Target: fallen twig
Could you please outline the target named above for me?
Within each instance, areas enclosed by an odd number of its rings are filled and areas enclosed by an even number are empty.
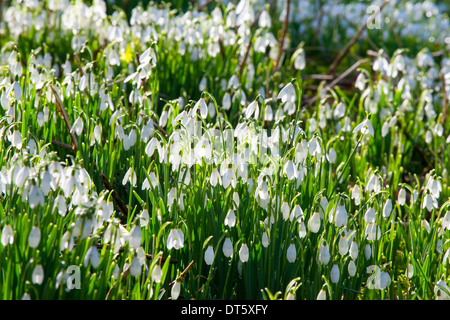
[[[128,209],[124,203],[120,198],[118,194],[108,180],[106,176],[102,173],[100,173],[100,179],[101,179],[104,186],[104,187],[110,191],[112,196],[116,202],[117,205],[120,211],[124,217],[128,217]]]
[[[358,32],[347,44],[344,48],[339,54],[331,65],[328,73],[332,75],[335,71],[337,67],[344,57],[347,55],[351,48],[358,40],[361,36],[363,32],[367,29],[368,24],[372,22],[375,18],[377,14],[380,14],[383,9],[390,1],[391,0],[385,0],[381,6],[380,5],[380,10],[369,18],[367,22],[360,28]]]
[[[285,36],[286,36],[289,19],[290,9],[290,0],[287,0],[286,5],[286,15],[283,24],[281,36],[279,40],[279,49],[276,61],[274,63],[274,68],[277,69],[279,65],[281,57],[283,50]]]
[[[54,87],[51,84],[50,87],[55,98],[56,103],[58,110],[59,115],[63,118],[66,124],[71,140],[72,145],[72,149],[76,154],[76,152],[78,148],[78,142],[76,137],[72,131],[72,128],[68,115],[58,94]]]

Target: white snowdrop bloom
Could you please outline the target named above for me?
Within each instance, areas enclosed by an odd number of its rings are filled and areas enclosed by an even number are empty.
[[[160,116],[159,122],[159,126],[164,128],[167,124],[169,116],[168,112],[165,110],[163,110]]]
[[[371,174],[368,181],[366,186],[366,190],[370,192],[372,191],[376,193],[380,191],[381,189],[381,183],[380,179],[377,175],[373,174]]]
[[[443,280],[439,280],[435,286],[434,288],[434,292],[436,296],[436,300],[450,300],[450,294],[449,296],[450,290],[450,289],[447,285]]]
[[[305,52],[303,48],[301,48],[295,52],[298,52],[294,59],[294,68],[297,70],[302,70],[304,69],[306,65]],[[295,53],[294,54],[295,56]]]
[[[128,240],[131,249],[138,249],[140,246],[142,242],[142,232],[139,226],[133,226],[133,227],[130,232]]]
[[[450,211],[447,211],[445,215],[444,216],[441,221],[442,225],[442,226],[444,229],[445,231],[445,229],[450,230]]]
[[[209,245],[204,255],[204,259],[207,265],[212,265],[212,264],[214,260],[214,253],[213,246],[211,245]]]
[[[221,181],[220,175],[217,169],[215,168],[214,168],[211,174],[210,178],[210,182],[213,187],[215,187],[219,181],[220,184],[220,179]]]
[[[328,201],[325,196],[322,196],[320,201],[319,208],[319,212],[321,216],[322,219],[325,214],[326,214],[328,203]]]
[[[245,109],[244,116],[245,119],[249,119],[254,113],[254,118],[257,119],[259,115],[259,106],[257,101],[255,99],[253,102],[249,104],[247,108]]]
[[[269,238],[267,232],[264,232],[262,236],[262,237],[261,241],[263,246],[266,247],[268,247],[269,243]]]
[[[282,101],[282,103],[289,103],[294,104],[296,100],[296,92],[294,86],[293,87],[292,83],[288,83],[279,93],[277,97],[278,101],[280,98]]]
[[[22,147],[22,136],[20,131],[16,130],[14,130],[13,134],[10,136],[8,136],[8,140],[11,142],[12,146],[16,147],[17,149],[21,149]]]
[[[330,148],[329,152],[326,154],[327,160],[331,163],[335,163],[337,156],[337,154],[335,150],[336,149]]]
[[[353,277],[356,275],[357,268],[356,267],[355,262],[352,260],[351,260],[348,266],[348,271],[350,276]]]
[[[34,226],[36,227],[33,227],[28,237],[28,243],[31,248],[36,248],[39,244],[41,237],[41,233],[38,227]]]
[[[316,300],[326,300],[326,291],[323,289],[321,289],[318,294]]]
[[[345,235],[346,234],[342,234],[339,240],[338,247],[339,249],[339,253],[343,256],[347,254],[349,249],[348,245],[348,241]]]
[[[95,246],[91,246],[87,251],[85,255],[84,262],[84,266],[87,267],[91,262],[91,266],[94,268],[97,268],[100,258],[97,248]]]
[[[126,182],[130,182],[130,184],[134,187],[136,187],[137,180],[137,176],[136,173],[132,167],[130,167],[125,174],[125,175],[122,181],[122,184],[125,185],[128,183]]]
[[[200,114],[203,119],[206,119],[208,112],[208,108],[207,106],[204,98],[200,98],[198,102],[196,104],[193,109],[194,111],[192,112],[196,113],[196,111],[199,107],[200,109]]]
[[[333,117],[336,119],[340,119],[344,117],[345,115],[346,109],[345,105],[341,102],[339,102],[336,106],[333,112]]]
[[[320,219],[320,214],[317,212],[315,212],[311,217],[309,221],[309,226],[310,230],[312,233],[316,233],[319,231],[321,222]]]
[[[54,210],[56,207],[58,210],[58,214],[64,217],[65,216],[67,212],[67,208],[66,201],[65,197],[61,195],[58,195],[55,200]]]
[[[158,149],[158,151],[161,147],[159,141],[155,138],[157,137],[153,137],[148,143],[145,149],[145,151],[148,157],[151,157],[156,149]]]
[[[224,95],[224,96],[222,100],[223,109],[225,110],[229,110],[231,107],[231,103],[232,103],[230,94],[227,91]]]
[[[293,162],[289,160],[284,164],[283,169],[283,175],[284,173],[287,177],[289,181],[290,180],[294,179],[297,175],[297,171]]]
[[[13,230],[10,225],[5,225],[2,230],[1,235],[1,242],[3,246],[7,246],[9,244],[13,244],[14,242],[14,234]]]
[[[173,300],[177,300],[180,294],[181,288],[180,282],[179,281],[175,281],[174,285],[172,286],[171,293],[171,297]]]
[[[409,263],[407,268],[406,271],[406,275],[410,280],[414,275],[414,268],[412,264],[410,263]]]
[[[370,245],[368,244],[366,244],[364,251],[364,252],[366,259],[369,259],[370,258],[372,254],[372,250]]]
[[[366,212],[364,218],[365,222],[369,224],[370,223],[375,223],[376,221],[376,213],[374,209],[370,207],[366,210]]]
[[[249,258],[249,250],[246,244],[242,244],[240,249],[239,252],[239,258],[242,263],[247,262]]]
[[[299,236],[300,238],[304,238],[307,234],[306,226],[303,221],[300,223],[299,230]]]
[[[271,108],[269,104],[268,103],[265,107],[264,116],[264,121],[273,121],[273,117],[274,117],[272,108]]]
[[[157,283],[160,283],[162,275],[162,270],[160,265],[158,264],[156,264],[153,269],[151,274],[152,280],[153,281]]]
[[[375,223],[369,223],[366,227],[365,232],[366,239],[370,241],[379,240],[381,236],[381,228]]]
[[[233,206],[236,210],[239,207],[240,201],[238,192],[235,191],[233,194],[233,198],[232,196],[233,202]]]
[[[27,293],[25,293],[22,297],[21,301],[22,300],[26,300],[24,301],[28,300],[31,300],[31,296]]]
[[[231,184],[232,188],[236,188],[237,183],[237,179],[234,171],[230,168],[228,168],[225,172],[222,179],[222,185],[226,190]],[[268,193],[267,194],[268,196]]]
[[[269,199],[268,185],[267,185],[266,181],[262,180],[261,180],[258,185],[255,192],[255,198],[258,199],[258,197],[263,200]]]
[[[37,265],[33,270],[31,278],[33,284],[41,285],[43,283],[44,277],[44,270],[42,266],[43,265]]]
[[[296,205],[292,210],[290,215],[289,217],[290,221],[293,221],[294,217],[297,220],[302,220],[303,218],[303,211],[299,205]]]
[[[356,206],[359,206],[361,202],[361,190],[359,186],[357,185],[355,185],[352,190],[351,199],[353,199],[355,203]]]
[[[405,204],[406,198],[406,192],[404,188],[401,188],[398,194],[398,198],[397,200],[399,205],[403,206]]]
[[[46,171],[42,173],[41,174],[41,182],[40,186],[42,190],[43,194],[43,195],[47,196],[49,192],[51,187],[51,183],[52,177],[50,173],[51,172]]]
[[[383,138],[389,133],[389,128],[390,130],[389,123],[387,120],[386,123],[385,121],[382,127],[382,134],[381,134]]]
[[[296,258],[296,248],[294,243],[291,243],[287,251],[286,255],[288,262],[293,263],[295,262]]]
[[[356,260],[358,256],[358,246],[356,242],[352,241],[350,246],[349,251],[350,257],[354,260]]]
[[[45,201],[44,196],[40,188],[35,185],[32,185],[29,191],[28,196],[28,201],[31,209],[32,209],[38,206],[38,205],[43,206],[45,205]]]
[[[147,209],[143,209],[140,215],[139,216],[140,226],[145,228],[146,226],[147,228],[150,219],[149,214]]]
[[[130,149],[136,142],[136,131],[133,129],[132,129],[129,134],[124,136],[123,142],[124,150],[126,151]]]
[[[336,227],[341,227],[347,225],[348,217],[347,210],[346,212],[345,206],[338,205],[336,209],[336,213],[334,217],[334,223]]]
[[[285,220],[286,221],[289,217],[290,210],[289,208],[289,204],[286,202],[284,202],[281,207],[281,210],[280,210],[282,214],[283,220]]]
[[[81,117],[78,117],[73,124],[71,131],[71,133],[74,132],[76,133],[76,135],[80,136],[83,130],[84,126],[84,125],[83,121]]]
[[[374,137],[374,130],[369,119],[366,119],[354,128],[353,132],[354,134],[360,131],[364,135],[368,133],[373,137]]]
[[[389,199],[388,199],[383,207],[383,216],[384,218],[388,218],[391,215],[393,207],[392,209],[392,201]]]
[[[234,210],[230,209],[227,214],[225,218],[224,223],[225,226],[229,226],[230,228],[235,226],[236,222],[236,216],[234,212]]]
[[[184,247],[184,235],[181,229],[171,229],[168,236],[167,241],[167,249],[170,250],[170,249],[174,248],[178,250]]]
[[[230,258],[232,256],[233,252],[233,246],[230,238],[228,237],[226,237],[222,249],[224,256]]]
[[[433,207],[437,209],[438,208],[438,204],[436,199],[429,194],[426,194],[423,200],[422,205],[422,209],[427,208],[428,211],[430,211],[434,208]]]
[[[366,79],[364,73],[361,72],[358,76],[355,82],[355,87],[361,91],[363,91],[365,88],[365,81]]]
[[[140,275],[142,270],[142,265],[140,260],[137,256],[133,256],[129,269],[132,276],[136,277]]]
[[[334,264],[331,270],[330,274],[330,278],[332,283],[338,283],[340,278],[340,273],[339,266],[336,264]]]
[[[323,242],[320,247],[319,252],[319,260],[321,264],[328,264],[328,263],[330,260],[331,256],[329,250],[329,248],[326,242]]]

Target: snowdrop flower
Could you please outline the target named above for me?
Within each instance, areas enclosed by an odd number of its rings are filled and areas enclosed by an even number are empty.
[[[257,119],[259,115],[259,106],[256,100],[254,100],[245,110],[244,114],[244,118],[247,119],[249,119],[254,113],[254,118]]]
[[[442,220],[442,226],[444,229],[445,231],[445,229],[450,230],[450,211],[447,211],[445,215],[442,219],[441,222]]]
[[[375,289],[382,290],[386,288],[390,285],[391,281],[391,279],[388,273],[380,270],[382,269],[377,266],[373,265],[372,265],[367,268],[367,272],[373,274],[369,277],[367,285],[371,289]]]
[[[14,234],[13,230],[10,225],[5,225],[1,233],[1,242],[3,246],[7,246],[9,244],[13,244],[14,242]]]
[[[355,185],[352,190],[351,199],[353,199],[355,203],[356,206],[359,206],[361,201],[361,191],[358,185]]]
[[[246,244],[244,242],[241,247],[239,251],[239,257],[241,262],[243,263],[248,261],[249,257],[249,250]]]
[[[346,212],[345,206],[338,205],[336,209],[336,212],[334,216],[334,223],[336,227],[341,227],[347,225],[348,217],[347,210]],[[333,212],[332,210],[330,213],[330,216],[332,216]]]
[[[130,232],[128,240],[131,249],[137,249],[140,247],[142,240],[142,232],[139,226],[133,226],[133,227]]]
[[[75,121],[70,132],[74,132],[78,135],[76,136],[80,136],[83,130],[84,125],[81,117],[78,117]]]
[[[132,129],[129,134],[124,136],[123,141],[124,150],[126,151],[130,149],[136,142],[136,133],[134,129]]]
[[[212,265],[212,264],[214,260],[214,251],[212,246],[210,244],[204,254],[204,259],[207,265]]]
[[[219,173],[217,169],[215,168],[214,168],[211,174],[210,179],[210,184],[214,187],[216,186],[218,182],[220,183],[221,178]]]
[[[224,222],[225,226],[234,227],[236,223],[236,216],[234,212],[234,210],[230,209],[225,218],[225,220]]]
[[[320,219],[320,214],[317,212],[315,212],[311,217],[309,221],[309,226],[310,230],[312,233],[316,233],[319,231],[321,222]]]
[[[330,255],[329,248],[326,242],[323,242],[320,247],[319,252],[319,261],[323,264],[328,264],[329,261],[331,257]]]
[[[350,276],[353,277],[357,274],[356,273],[357,269],[355,264],[353,260],[351,261],[350,262],[348,266],[348,271]]]
[[[297,53],[294,53],[295,58],[294,59],[294,68],[297,70],[302,70],[304,69],[306,65],[305,52],[303,48],[300,48],[300,49],[295,52]]]
[[[149,214],[147,209],[143,209],[143,210],[139,216],[140,226],[145,228],[146,226],[147,228],[150,219]]]
[[[22,147],[22,136],[20,132],[21,131],[15,130],[11,136],[8,136],[8,140],[11,142],[12,146],[13,146],[20,150]]]
[[[269,243],[269,240],[267,232],[264,232],[262,236],[262,241],[261,239],[262,244],[264,247],[268,247]]]
[[[40,285],[43,283],[44,277],[44,270],[42,266],[43,265],[38,265],[33,269],[32,276],[32,283],[35,284]]]
[[[130,167],[126,173],[122,181],[122,184],[125,185],[126,185],[128,181],[129,181],[132,186],[135,187],[136,187],[137,179],[137,177],[136,173],[132,167]]]
[[[388,199],[385,204],[383,208],[383,216],[384,218],[388,218],[391,214],[392,212],[392,201],[389,199]]]
[[[366,212],[364,218],[365,222],[369,224],[370,223],[375,223],[376,221],[376,213],[374,209],[370,207],[366,210]]]
[[[361,72],[358,76],[355,83],[355,87],[361,91],[363,91],[365,88],[365,77],[364,73]]]
[[[282,103],[289,103],[294,104],[296,100],[296,92],[294,86],[293,87],[292,83],[288,83],[279,93],[277,97],[278,101],[280,98],[282,101]]]
[[[438,208],[438,204],[436,198],[432,197],[430,194],[426,194],[423,200],[422,205],[422,209],[427,208],[428,211],[430,211],[434,208]]]
[[[340,274],[339,266],[336,264],[334,264],[331,270],[330,276],[332,284],[333,283],[337,283],[339,282]]]
[[[381,183],[380,179],[377,175],[372,173],[370,176],[366,186],[366,190],[370,192],[372,191],[376,193],[380,191],[381,189]]]
[[[224,256],[230,258],[232,256],[233,252],[233,246],[230,238],[228,236],[225,240],[222,248]]]
[[[365,233],[366,239],[370,241],[379,240],[381,236],[381,229],[379,225],[378,227],[376,223],[370,223],[366,226]]]
[[[335,163],[337,156],[336,151],[332,148],[330,148],[330,149],[326,156],[328,161],[331,163]]]
[[[295,262],[296,258],[296,248],[294,242],[293,244],[292,242],[287,250],[286,257],[287,255],[287,260],[291,263]]]
[[[319,292],[319,294],[317,296],[316,300],[326,300],[326,291],[323,289],[322,288]]]
[[[142,266],[140,259],[136,256],[135,255],[132,259],[131,264],[129,268],[130,272],[131,275],[136,277],[140,275],[141,274],[141,270]]]
[[[364,135],[368,133],[373,137],[374,137],[374,130],[369,119],[366,119],[354,128],[353,132],[354,134],[360,131]]]
[[[289,204],[286,202],[284,202],[281,207],[281,210],[280,210],[282,214],[283,220],[285,220],[286,221],[289,217],[289,211],[290,213]]]
[[[28,239],[28,243],[31,248],[36,248],[39,244],[41,238],[41,234],[39,228],[37,227],[33,227],[29,235]]]
[[[45,205],[45,201],[44,196],[40,188],[35,185],[32,185],[29,191],[28,195],[28,199],[31,210],[32,209],[38,206],[38,205],[43,206]]]
[[[224,95],[222,102],[223,109],[225,110],[229,110],[231,107],[231,97],[229,93],[227,91]]]
[[[174,249],[178,250],[184,247],[184,237],[183,233],[181,229],[171,229],[171,231],[169,233],[167,240],[167,249],[169,250],[173,248],[176,248]]]
[[[435,286],[434,288],[434,292],[436,296],[436,300],[450,300],[450,294],[449,296],[450,290],[450,289],[447,285],[443,280],[439,280]]]
[[[305,237],[307,234],[306,226],[305,225],[303,221],[300,223],[299,230],[299,236],[301,239]]]
[[[289,218],[291,222],[294,218],[298,221],[303,219],[303,211],[299,205],[296,205],[292,210]]]
[[[152,271],[151,278],[152,276],[152,281],[157,282],[155,283],[160,283],[162,275],[162,270],[159,264],[156,264]]]
[[[399,205],[403,206],[405,204],[406,198],[406,192],[404,188],[401,188],[398,194],[398,198],[397,200]]]
[[[349,249],[348,244],[347,238],[346,238],[345,234],[341,234],[341,236],[338,245],[339,249],[339,253],[343,256],[346,255]]]
[[[174,285],[172,286],[171,293],[171,297],[173,300],[177,300],[180,294],[181,288],[180,282],[179,281],[175,281]]]
[[[286,162],[283,168],[283,173],[287,176],[288,180],[290,180],[294,179],[297,175],[297,171],[293,162],[289,160],[289,161]]]
[[[357,246],[356,242],[352,241],[351,245],[350,246],[349,252],[350,256],[353,260],[357,260],[356,259],[358,256],[358,244]]]
[[[91,262],[91,266],[94,268],[97,268],[100,258],[97,248],[95,246],[91,246],[87,251],[85,255],[84,262],[84,266],[87,267]]]

